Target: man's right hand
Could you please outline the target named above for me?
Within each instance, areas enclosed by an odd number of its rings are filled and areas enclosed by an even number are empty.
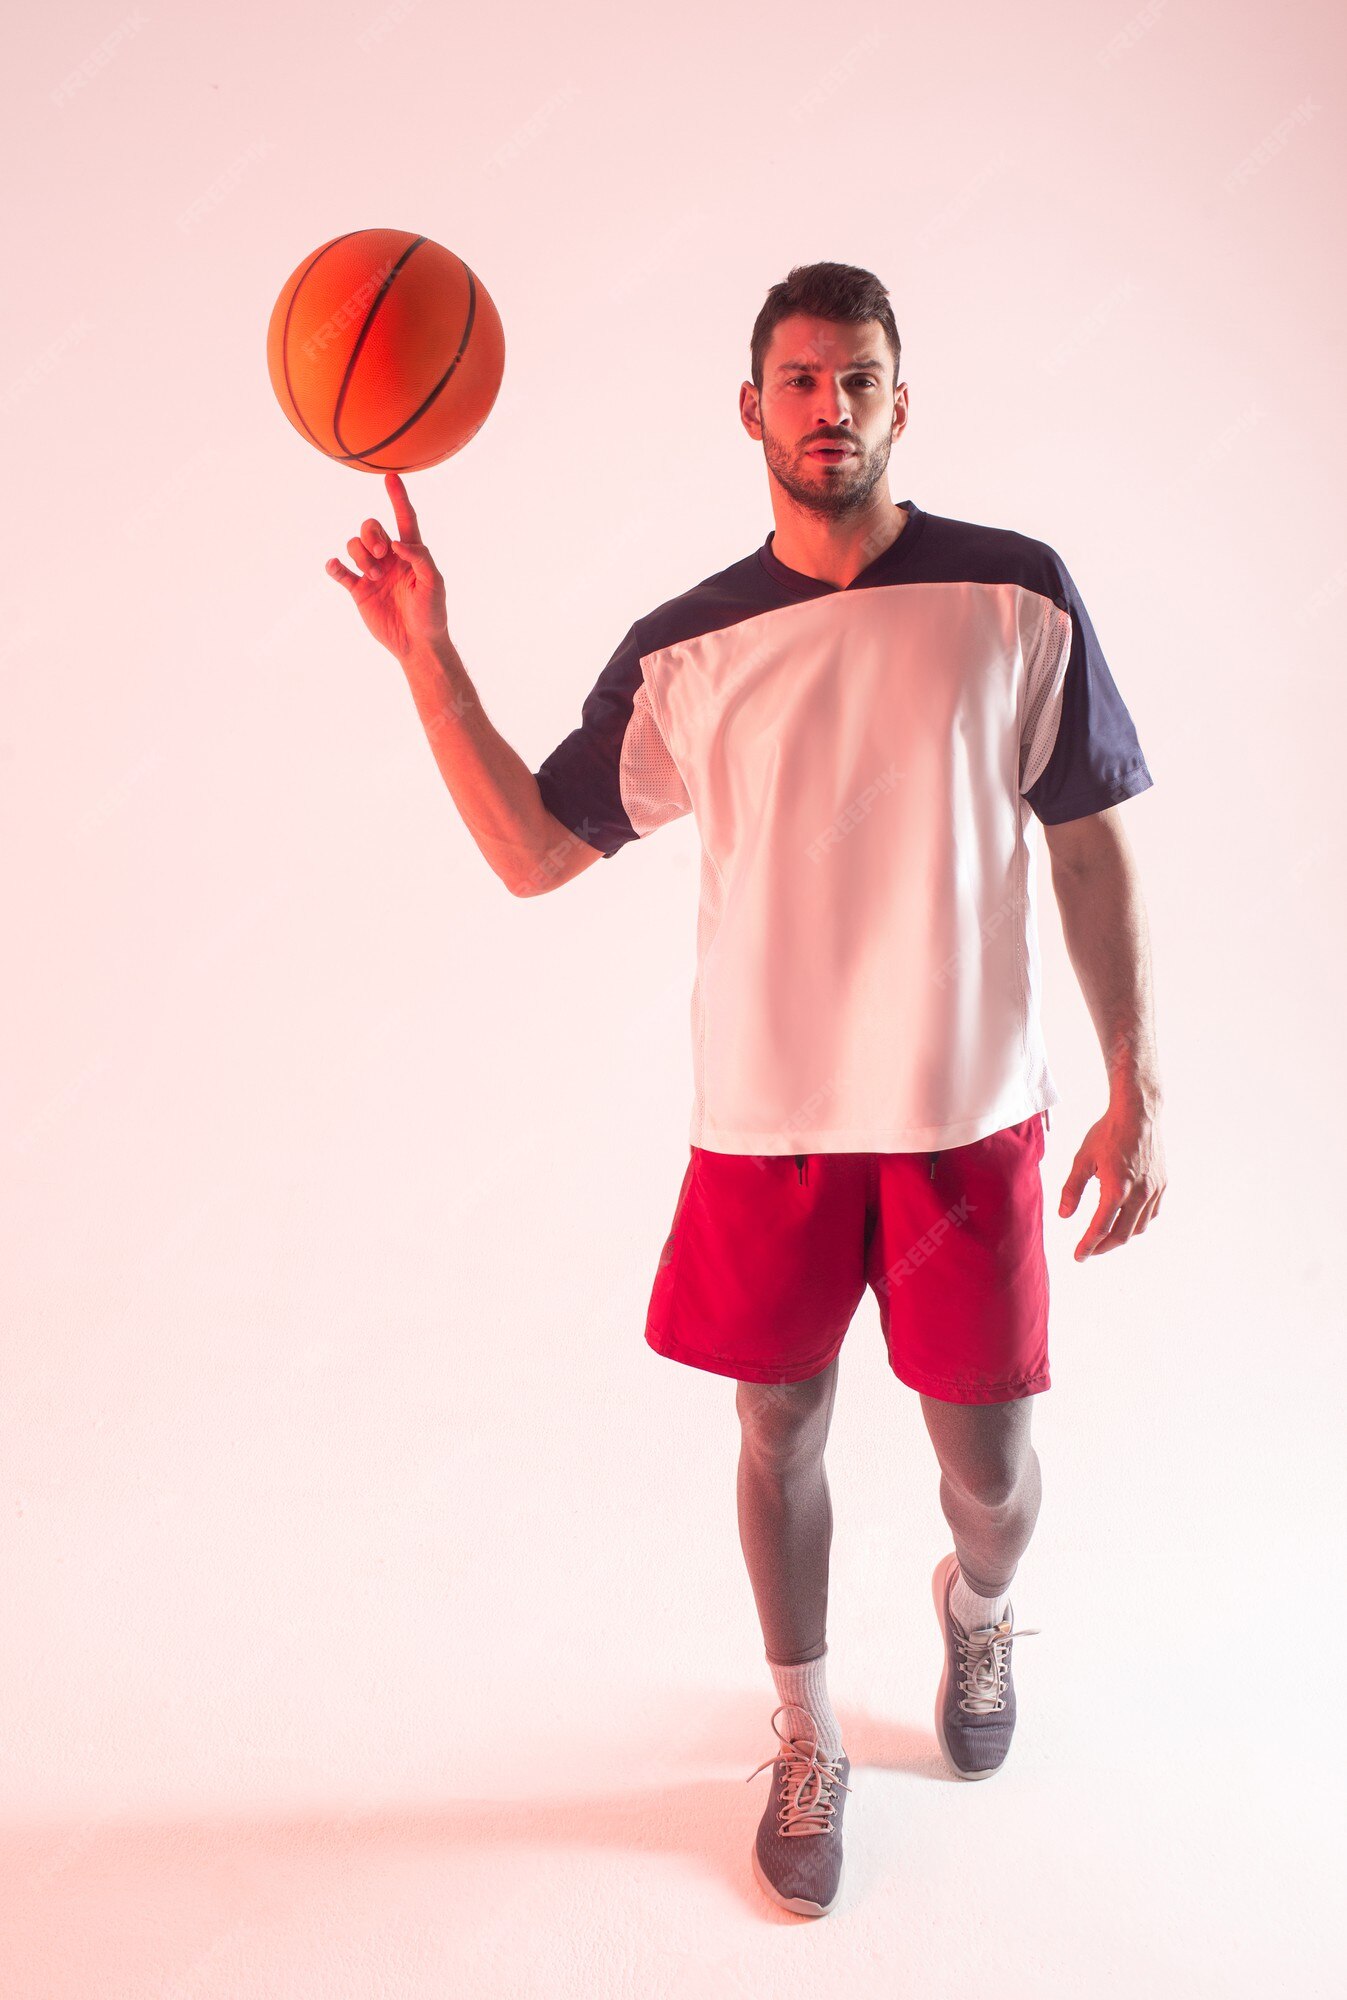
[[[398,527],[399,539],[390,541],[376,517],[364,521],[360,534],[347,542],[348,552],[360,569],[357,575],[334,557],[326,565],[326,571],[348,590],[367,628],[382,645],[404,662],[416,651],[448,640],[444,581],[420,537],[416,516],[400,474],[390,472],[384,477]]]

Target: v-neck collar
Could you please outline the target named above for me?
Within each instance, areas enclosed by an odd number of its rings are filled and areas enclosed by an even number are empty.
[[[927,517],[911,498],[896,503],[909,515],[905,525],[893,542],[867,565],[845,586],[795,570],[781,561],[772,550],[775,530],[770,531],[758,552],[761,564],[777,582],[803,595],[817,595],[854,590],[887,579],[888,571],[906,559],[919,536]]]

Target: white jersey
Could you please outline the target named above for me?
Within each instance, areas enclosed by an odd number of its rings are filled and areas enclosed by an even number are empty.
[[[1050,825],[1096,813],[1153,784],[1139,742],[1072,579],[1052,547],[1017,533],[928,514],[908,499],[899,537],[844,588],[788,568],[771,543],[657,608],[630,628],[584,702],[581,721],[535,772],[547,809],[606,857],[690,811],[700,832],[702,867],[692,1001],[693,1146],[726,1153],[921,1152],[966,1144],[1059,1102],[1042,1041],[1032,814]]]

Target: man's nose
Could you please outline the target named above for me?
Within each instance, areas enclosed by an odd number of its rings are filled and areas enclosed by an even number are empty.
[[[816,429],[835,431],[851,429],[851,415],[847,399],[837,391],[821,391],[814,412],[814,425]]]

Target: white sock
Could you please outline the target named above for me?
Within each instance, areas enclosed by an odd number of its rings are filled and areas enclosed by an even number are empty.
[[[950,1609],[966,1632],[970,1633],[981,1627],[1000,1624],[1009,1605],[1009,1589],[994,1597],[986,1597],[973,1592],[964,1580],[961,1571],[957,1571],[950,1593]]]
[[[839,1725],[832,1709],[826,1686],[825,1654],[803,1664],[781,1665],[768,1661],[780,1701],[790,1705],[786,1714],[777,1718],[777,1726],[783,1735],[790,1736],[798,1731],[802,1741],[809,1742],[816,1731],[820,1756],[826,1760],[836,1757],[843,1748]],[[804,1716],[812,1717],[814,1729],[804,1720]]]

